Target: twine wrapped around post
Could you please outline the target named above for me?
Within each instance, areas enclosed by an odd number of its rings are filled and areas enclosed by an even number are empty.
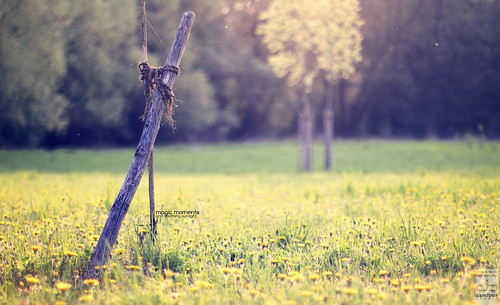
[[[121,188],[110,210],[109,214],[90,260],[87,272],[84,277],[89,278],[97,278],[99,271],[103,268],[95,268],[105,264],[109,256],[111,250],[116,241],[121,226],[130,206],[132,200],[136,192],[152,150],[153,151],[154,143],[166,111],[166,105],[161,101],[162,97],[160,92],[156,92],[152,101],[150,110],[147,115],[142,133],[129,170]],[[194,20],[195,16],[193,12],[186,12],[181,21],[173,44],[168,55],[165,66],[179,66]],[[165,71],[158,83],[162,82],[171,89],[176,77],[176,73],[169,71]]]
[[[144,114],[140,118],[144,120],[147,116],[150,110],[155,90],[159,91],[163,100],[167,107],[164,119],[173,128],[175,128],[175,123],[172,117],[174,104],[176,100],[175,96],[171,88],[162,81],[161,80],[165,72],[173,72],[177,77],[180,73],[180,69],[176,66],[168,65],[161,67],[151,67],[147,62],[143,62],[138,65],[141,75],[139,79],[144,82],[144,93],[146,100],[146,105]]]

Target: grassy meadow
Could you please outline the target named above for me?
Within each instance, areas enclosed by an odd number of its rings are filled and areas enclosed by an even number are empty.
[[[99,150],[0,151],[0,304],[11,304],[314,304],[475,304],[475,278],[482,268],[499,268],[500,262],[500,142],[420,141],[339,141],[334,145],[335,169],[329,172],[321,171],[322,149],[319,142],[314,151],[315,173],[296,173],[296,144],[292,142],[251,143],[201,146],[170,146],[157,148],[155,154],[155,178],[157,211],[198,211],[194,218],[161,217],[155,244],[150,240],[147,230],[149,211],[146,174],[131,205],[109,261],[100,269],[101,279],[83,279],[85,268],[133,157],[134,149]]]

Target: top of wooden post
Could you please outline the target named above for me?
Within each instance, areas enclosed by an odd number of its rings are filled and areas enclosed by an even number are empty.
[[[195,17],[194,12],[188,11],[190,12],[185,12],[182,18],[174,41],[172,45],[168,56],[166,61],[165,66],[174,66],[179,67],[185,48]],[[173,81],[176,75],[170,72],[163,75],[163,82],[172,89]]]

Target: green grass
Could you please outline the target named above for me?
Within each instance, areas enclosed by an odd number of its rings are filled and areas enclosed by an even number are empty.
[[[449,142],[429,141],[423,142],[401,141],[338,141],[333,147],[335,162],[334,173],[354,173],[358,174],[378,172],[405,173],[457,171],[488,175],[500,167],[500,144],[496,142],[475,143],[456,141]],[[192,146],[178,145],[166,147],[157,147],[155,154],[155,170],[164,173],[191,174],[232,174],[237,175],[255,173],[283,174],[296,173],[297,165],[296,143],[292,142]],[[134,153],[134,149],[92,150],[77,150],[65,149],[54,151],[0,151],[0,172],[23,171],[21,170],[48,172],[89,172],[126,173],[130,165]],[[321,170],[323,162],[323,149],[320,143],[316,143],[313,158],[316,170]]]
[[[189,147],[177,146],[156,148],[155,161],[157,208],[161,210],[197,210],[200,214],[194,218],[163,218],[160,223],[158,240],[153,245],[143,230],[148,222],[148,204],[146,179],[141,185],[121,229],[117,245],[98,286],[83,282],[81,276],[106,217],[130,165],[134,149],[105,150],[0,151],[0,303],[39,303],[152,304],[414,304],[474,304],[474,270],[490,266],[498,268],[500,241],[500,158],[496,143],[372,141],[340,141],[334,146],[335,171],[321,172],[321,146],[315,146],[315,172],[305,174],[296,172],[296,145],[291,142]],[[71,283],[72,287],[65,292],[57,288],[57,282]],[[41,282],[34,285],[31,276]]]

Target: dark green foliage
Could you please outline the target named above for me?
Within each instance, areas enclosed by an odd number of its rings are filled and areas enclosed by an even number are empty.
[[[66,60],[63,47],[65,38],[63,29],[68,23],[68,3],[48,0],[40,1],[27,1],[16,0],[12,1],[2,1],[0,7],[0,74],[2,78],[0,84],[0,145],[31,146],[37,146],[48,132],[59,134],[66,129],[68,121],[65,111],[68,106],[68,100],[58,92],[59,83],[66,71]]]
[[[500,98],[499,33],[500,7],[498,1],[472,0],[360,0],[363,25],[363,61],[356,68],[357,74],[336,84],[341,95],[335,96],[335,134],[342,136],[451,137],[472,134],[489,137],[500,137]],[[0,3],[0,146],[109,145],[136,144],[144,123],[138,119],[144,110],[144,100],[136,64],[141,60],[138,2],[131,0],[56,1],[52,0],[29,1],[13,0]],[[268,7],[269,1],[203,0],[175,1],[147,0],[148,19],[159,37],[149,28],[149,63],[156,66],[163,64],[176,31],[181,14],[191,9],[198,15],[181,67],[182,73],[173,90],[181,101],[174,114],[178,129],[160,131],[158,143],[187,140],[202,141],[284,136],[295,135],[299,100],[295,92],[274,76],[266,61],[268,54],[255,30],[259,22],[258,15]],[[320,77],[315,82],[311,99],[319,132],[325,93]]]

